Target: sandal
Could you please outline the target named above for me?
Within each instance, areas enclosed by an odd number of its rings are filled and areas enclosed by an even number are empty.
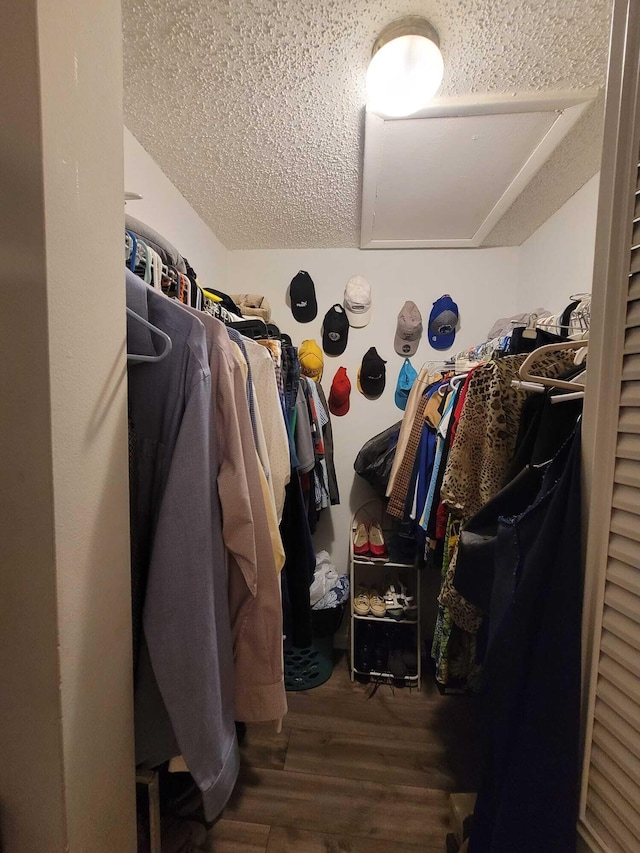
[[[384,599],[387,615],[395,619],[402,619],[404,614],[404,609],[402,604],[393,584],[390,584],[385,593]]]
[[[372,590],[370,594],[370,610],[372,614],[377,617],[384,617],[386,614],[386,606],[385,601],[377,590]]]
[[[404,618],[415,621],[417,618],[417,607],[414,596],[409,594],[406,586],[401,582],[399,583],[401,592],[398,598],[404,612]]]
[[[367,616],[371,610],[371,604],[370,599],[371,595],[370,591],[366,590],[365,588],[361,588],[354,599],[353,604],[354,612],[358,615]]]

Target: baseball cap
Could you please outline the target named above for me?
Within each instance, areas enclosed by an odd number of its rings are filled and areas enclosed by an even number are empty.
[[[358,389],[365,397],[376,398],[380,396],[384,390],[385,386],[386,374],[385,362],[379,355],[373,346],[364,355],[361,366],[358,372]]]
[[[417,377],[417,373],[408,358],[405,358],[404,363],[400,370],[395,393],[395,403],[400,409],[405,411],[410,391]]]
[[[328,403],[330,412],[336,416],[343,416],[348,413],[350,406],[350,398],[351,384],[345,367],[340,367],[335,375],[331,386]]]
[[[445,294],[433,303],[433,307],[430,313],[428,331],[429,343],[435,350],[445,350],[451,347],[455,339],[456,329],[459,319],[458,306],[449,295]]]
[[[355,276],[350,279],[345,288],[344,298],[343,303],[350,326],[358,328],[365,327],[369,323],[371,311],[371,288],[369,283],[361,276]]]
[[[345,350],[347,345],[349,326],[349,322],[342,304],[335,304],[327,312],[323,320],[322,339],[323,348],[325,353],[332,356],[337,356],[342,354]]]
[[[315,319],[317,315],[317,303],[314,283],[308,272],[301,270],[295,275],[290,284],[289,293],[292,313],[295,320],[301,323],[308,323]]]
[[[302,374],[311,378],[318,382],[320,381],[322,376],[324,363],[323,354],[316,341],[312,339],[308,339],[303,341],[298,350],[298,357],[300,364]]]
[[[414,355],[419,345],[423,331],[422,318],[419,309],[413,301],[406,301],[403,306],[398,316],[397,326],[394,346],[396,353],[406,356],[410,356]]]

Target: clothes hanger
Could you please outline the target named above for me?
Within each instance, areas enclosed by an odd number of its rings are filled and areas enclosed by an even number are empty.
[[[551,404],[556,404],[567,401],[582,399],[584,399],[585,393],[584,391],[576,391],[578,392],[555,395],[551,397]]]
[[[545,393],[546,387],[539,383],[519,380],[513,380],[511,383],[512,387],[521,390],[529,391],[535,393]]]
[[[151,363],[160,362],[170,354],[172,350],[172,341],[169,335],[165,332],[152,324],[128,307],[126,309],[127,315],[147,328],[153,333],[164,339],[165,343],[165,347],[163,351],[155,356],[150,356],[127,353],[127,361],[130,363],[144,362]]]
[[[464,372],[466,373],[457,374],[449,380],[449,386],[453,391],[457,391],[463,382],[466,381],[469,372]]]
[[[520,379],[542,385],[546,387],[552,387],[572,391],[585,391],[585,385],[578,383],[572,383],[568,381],[559,379],[552,379],[548,377],[537,375],[532,371],[540,357],[548,352],[564,350],[581,350],[585,345],[584,339],[579,341],[566,341],[554,344],[545,345],[536,349],[528,355],[519,370]]]
[[[583,347],[578,350],[574,359],[574,363],[579,366],[584,363],[587,357],[588,353],[588,342]],[[588,340],[589,334],[588,330],[584,335],[583,339],[586,343]]]
[[[264,339],[269,337],[267,325],[261,318],[244,319],[227,324],[242,334],[251,339],[256,340],[261,338]]]
[[[538,315],[535,313],[530,314],[525,328],[522,333],[522,339],[531,339],[535,340],[537,337],[537,330],[536,332],[537,325]]]
[[[137,237],[130,231],[125,231],[125,243],[126,249],[129,253],[126,257],[128,266],[131,271],[135,271],[135,267],[137,258]],[[129,245],[129,240],[130,242],[130,248]]]

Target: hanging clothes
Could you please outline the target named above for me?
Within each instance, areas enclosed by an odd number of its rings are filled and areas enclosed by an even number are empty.
[[[325,456],[324,435],[324,430],[329,421],[329,413],[320,400],[316,381],[308,377],[303,377],[308,391],[307,398],[312,426],[312,433],[314,441],[315,464],[313,474],[313,497],[316,514],[330,505],[329,483]]]
[[[140,658],[135,692],[137,762],[155,766],[181,752],[201,791],[206,814],[214,818],[224,806],[234,786],[239,767],[233,708],[233,651],[229,620],[220,604],[226,600],[226,564],[219,507],[211,479],[217,475],[219,461],[211,431],[217,427],[211,416],[212,387],[203,323],[127,271],[127,305],[140,316],[170,334],[173,346],[170,355],[156,364],[140,363],[129,367],[129,416],[133,429],[137,489],[131,511],[136,543],[134,572],[144,588],[143,625],[145,646]],[[127,327],[129,352],[156,355],[154,342],[147,328],[129,319]]]
[[[306,385],[304,376],[299,378],[295,407],[294,433],[296,453],[298,461],[298,470],[301,475],[310,473],[315,465],[315,451],[311,420],[309,413],[305,390]]]
[[[401,426],[394,458],[385,496],[390,497],[395,484],[396,478],[404,458],[415,415],[423,393],[429,384],[430,367],[425,366],[420,371],[410,390]]]
[[[439,460],[436,479],[444,467],[440,485],[432,480],[430,489],[439,491],[441,504],[434,515],[435,498],[431,496],[431,518],[422,520],[429,534],[429,548],[437,560],[442,533],[438,534],[438,517],[443,516],[439,529],[444,530],[444,518],[448,519],[447,531],[458,530],[500,491],[512,465],[521,428],[521,413],[531,405],[526,391],[511,386],[526,355],[506,357],[477,366],[470,371],[457,397],[449,426],[448,453]],[[460,688],[467,684],[479,685],[477,653],[484,648],[484,639],[478,645],[476,637],[483,624],[484,612],[465,598],[455,586],[458,557],[458,537],[447,532],[446,567],[443,571],[438,602],[439,606],[432,651],[436,664],[436,678],[443,686]],[[551,378],[566,374],[573,364],[573,353],[567,350],[546,353],[539,363],[540,371]],[[568,424],[566,412],[547,414],[552,419]],[[555,446],[547,440],[546,447]]]
[[[503,358],[479,367],[469,377],[464,403],[454,441],[449,455],[441,492],[443,501],[462,523],[467,520],[500,491],[514,453],[519,430],[520,416],[527,397],[527,392],[512,387],[512,381],[517,378],[519,369],[526,355]],[[447,608],[453,621],[461,630],[476,634],[482,623],[482,613],[462,596],[453,586],[457,560],[457,547],[453,552],[439,595],[439,603]],[[539,368],[546,376],[555,377],[567,372],[573,364],[573,353],[567,351],[548,354],[540,360]]]
[[[403,456],[398,467],[393,487],[389,495],[390,499],[387,508],[387,513],[398,518],[402,518],[405,503],[410,486],[414,469],[424,422],[424,414],[427,398],[424,394],[418,399]],[[399,446],[396,452],[396,459],[400,450]],[[409,411],[410,399],[407,405]]]
[[[157,253],[165,264],[175,267],[180,273],[187,273],[187,268],[184,259],[174,246],[155,230],[139,220],[128,214],[125,214],[125,228],[130,232],[139,237]]]
[[[285,715],[287,710],[282,661],[282,610],[279,575],[284,563],[284,553],[278,528],[272,495],[257,456],[255,445],[251,443],[250,417],[247,420],[248,408],[239,405],[237,409],[243,413],[243,447],[251,504],[253,511],[256,542],[256,565],[250,575],[239,572],[231,572],[229,578],[229,601],[233,631],[236,684],[236,719],[246,722],[278,720]],[[247,366],[243,359],[239,364],[242,373],[236,375],[235,397],[244,400]]]
[[[326,415],[326,421],[322,428],[323,439],[325,454],[325,460],[327,480],[327,486],[331,505],[339,505],[340,499],[334,460],[333,434],[330,414],[325,394],[321,385],[318,381],[316,388],[321,404]]]
[[[221,460],[217,483],[222,508],[223,536],[229,555],[229,598],[226,604],[232,627],[235,671],[235,720],[247,722],[278,719],[286,714],[286,701],[280,651],[282,642],[282,616],[278,572],[282,568],[284,552],[276,524],[270,523],[260,479],[242,367],[235,357],[227,331],[220,321],[206,315],[201,318],[206,330],[212,380],[213,403],[218,423],[218,455]],[[274,561],[274,554],[280,554],[280,562]],[[195,309],[185,309],[197,317]]]
[[[500,517],[496,539],[495,574],[491,600],[488,646],[484,672],[486,758],[471,831],[469,853],[540,853],[562,853],[575,849],[580,775],[581,620],[583,591],[581,558],[580,429],[550,463],[536,499],[521,515]]]
[[[549,389],[543,394],[532,394],[525,403],[521,415],[519,432],[514,456],[505,476],[505,483],[509,482],[528,465],[540,465],[552,458],[572,433],[583,406],[583,400],[563,401],[561,405],[552,403],[555,390]],[[571,379],[568,375],[562,379]]]
[[[309,589],[314,577],[316,558],[307,519],[307,514],[298,472],[294,471],[290,481],[287,485],[284,512],[280,528],[285,549],[286,559],[282,576],[284,606],[284,628],[288,644],[300,648],[310,646],[312,641],[311,606]]]
[[[514,454],[522,408],[527,398],[527,392],[512,387],[511,382],[518,378],[518,371],[526,356],[521,355],[502,358],[480,366],[470,375],[464,404],[455,439],[450,451],[442,487],[442,498],[449,508],[456,511],[464,521],[474,514],[501,489],[508,466]],[[539,365],[540,371],[550,377],[556,377],[568,371],[573,362],[574,353],[560,351],[543,356]]]
[[[282,518],[285,496],[285,489],[290,477],[290,458],[288,434],[285,424],[276,374],[276,366],[268,349],[256,342],[246,339],[244,343],[252,372],[252,380],[265,438],[265,450],[261,458],[266,455],[268,470],[268,481],[273,492],[278,519]]]

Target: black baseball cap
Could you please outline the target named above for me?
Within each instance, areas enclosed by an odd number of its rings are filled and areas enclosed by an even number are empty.
[[[364,355],[358,377],[358,388],[365,397],[375,398],[380,396],[383,392],[385,387],[386,375],[385,361],[379,355],[373,346]]]
[[[313,321],[317,315],[317,303],[314,283],[308,272],[301,270],[295,275],[290,284],[290,288],[289,293],[292,313],[295,320],[301,323],[307,323]]]
[[[345,310],[341,304],[334,304],[326,314],[323,321],[322,338],[322,345],[325,353],[332,356],[336,356],[340,355],[345,351],[347,344],[349,328],[349,322]]]

